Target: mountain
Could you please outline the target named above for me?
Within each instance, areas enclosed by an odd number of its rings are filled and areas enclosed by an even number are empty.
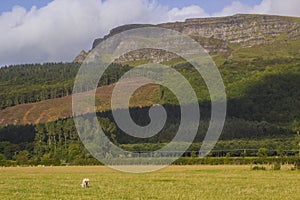
[[[239,14],[234,16],[210,18],[198,18],[188,19],[183,22],[166,23],[154,25],[150,24],[131,24],[118,27],[111,30],[110,33],[102,38],[95,39],[92,46],[92,50],[102,41],[109,37],[127,30],[144,27],[160,27],[174,30],[190,36],[201,44],[210,54],[225,53],[230,59],[231,55],[230,52],[234,51],[237,47],[243,48],[247,48],[262,44],[266,45],[270,45],[276,41],[281,39],[290,40],[298,40],[300,36],[300,18],[266,15],[259,15]],[[141,52],[135,52],[134,56],[128,56],[121,59],[121,62],[136,61],[144,59],[146,54],[151,55],[151,51],[149,52],[139,51]],[[75,62],[82,62],[88,53],[86,52],[81,52],[79,56],[76,57]],[[160,60],[168,60],[175,59],[170,54],[166,54],[167,58]],[[299,50],[293,53],[300,53],[300,48],[297,49]]]
[[[300,65],[300,18],[263,15],[234,15],[234,16],[214,18],[186,19],[186,21],[153,25],[143,24],[124,25],[111,30],[109,34],[103,38],[95,39],[92,49],[103,40],[118,33],[135,28],[149,26],[169,28],[189,35],[205,47],[210,53],[218,67],[225,83],[228,100],[228,116],[253,121],[264,121],[289,126],[300,119],[299,113],[300,107],[299,83]],[[13,66],[0,69],[1,74],[0,93],[1,98],[0,125],[15,124],[33,124],[54,121],[61,118],[71,117],[71,101],[72,85],[81,61],[87,56],[89,52],[82,51],[76,58],[74,63],[64,64],[48,64],[44,66],[37,65],[27,66]],[[172,66],[184,75],[194,86],[200,104],[206,104],[210,99],[205,85],[198,75],[189,65],[170,53],[156,54],[156,50],[146,49],[126,54],[118,60],[121,65],[116,65],[100,82],[98,90],[104,89],[105,93],[101,96],[98,92],[97,102],[106,106],[98,107],[98,111],[104,111],[109,110],[109,98],[115,82],[127,71],[132,67],[143,62],[160,62]],[[177,105],[177,102],[169,91],[157,86],[149,86],[141,89],[131,103],[131,107],[139,107],[148,106],[156,103]]]

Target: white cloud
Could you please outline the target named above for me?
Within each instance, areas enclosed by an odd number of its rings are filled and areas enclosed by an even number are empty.
[[[231,5],[224,7],[221,12],[214,13],[213,16],[228,16],[239,13],[251,13],[252,8],[239,2],[240,1],[233,1]]]
[[[167,8],[158,5],[154,2],[149,2],[145,0],[108,0],[103,2],[99,0],[55,0],[39,10],[34,7],[28,11],[21,7],[14,7],[12,11],[4,13],[0,16],[0,65],[8,64],[25,63],[70,61],[83,49],[90,49],[92,43],[95,38],[105,35],[113,28],[117,26],[129,23],[149,23],[162,22],[167,12]]]
[[[273,14],[291,16],[295,16],[299,17],[300,15],[300,1],[298,0],[263,0],[261,4],[257,6],[254,7],[253,11],[259,13],[263,14],[264,13],[269,14]]]
[[[188,18],[199,17],[208,17],[209,15],[200,7],[196,5],[191,5],[191,6],[180,8],[182,9],[174,8],[169,11],[168,10],[167,17],[168,15],[167,21],[182,21]]]
[[[223,8],[221,12],[214,13],[213,16],[226,16],[241,13],[265,14],[279,15],[300,17],[300,1],[298,0],[262,0],[262,2],[258,5],[253,6],[249,6],[245,4],[240,3],[239,1],[235,1],[230,5]]]
[[[98,0],[54,0],[45,7],[38,9],[35,7],[28,11],[21,7],[14,7],[11,12],[1,13],[0,18],[0,66],[6,64],[29,63],[70,61],[83,49],[89,50],[93,40],[108,33],[110,29],[120,25],[131,23],[159,23],[169,21],[181,21],[187,18],[198,17],[205,17],[209,16],[202,8],[196,5],[187,6],[180,9],[178,8],[169,9],[156,3],[156,0],[108,0],[104,1]],[[299,12],[300,0],[263,0],[259,5],[253,6],[248,6],[237,1],[226,7],[221,12],[213,14],[213,16],[219,16],[230,15],[238,13],[250,13],[273,14],[296,16],[300,16]]]

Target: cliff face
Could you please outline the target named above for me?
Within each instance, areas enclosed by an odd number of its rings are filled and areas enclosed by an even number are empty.
[[[300,21],[295,18],[283,17],[278,16],[256,15],[235,15],[235,16],[220,18],[196,19],[189,19],[185,21],[185,25],[181,32],[190,35],[197,35],[201,37],[212,37],[232,43],[237,43],[243,46],[252,46],[256,44],[259,44],[270,41],[270,39],[275,39],[282,34],[286,34],[287,38],[291,38],[292,39],[300,36]]]
[[[83,62],[83,61],[86,57],[88,54],[88,52],[87,52],[83,50],[82,50],[78,56],[77,55],[73,61],[74,62]]]
[[[288,39],[295,39],[300,37],[300,18],[299,18],[265,15],[249,15],[239,14],[234,16],[213,18],[206,18],[188,19],[183,22],[166,23],[154,25],[146,24],[134,24],[121,26],[111,30],[110,33],[103,38],[96,39],[93,44],[93,49],[102,41],[106,38],[124,31],[136,28],[148,26],[168,28],[191,36],[203,46],[208,52],[212,54],[221,52],[225,52],[229,50],[228,44],[238,44],[245,48],[255,45],[273,42],[277,38],[283,35]],[[135,58],[139,57],[138,53],[135,53]],[[139,53],[142,55],[145,53]],[[130,59],[130,56],[126,57]],[[166,60],[164,57],[162,60]]]

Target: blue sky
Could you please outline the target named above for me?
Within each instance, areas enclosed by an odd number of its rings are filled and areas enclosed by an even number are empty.
[[[198,5],[204,9],[207,13],[211,14],[215,12],[221,11],[224,7],[231,4],[234,0],[157,0],[158,3],[162,5],[169,6],[167,7],[172,8],[176,7],[181,8],[185,6],[196,5]],[[32,6],[37,6],[35,7],[40,8],[47,5],[52,0],[0,0],[0,13],[7,11],[11,11],[13,7],[17,5],[26,8],[27,10],[31,9]],[[262,0],[240,0],[241,3],[249,5],[255,5],[259,4]]]
[[[240,13],[283,15],[300,17],[300,0],[157,0],[154,5],[151,0],[106,0],[104,1],[96,0],[0,0],[0,66],[13,64],[28,63],[55,62],[65,62],[72,61],[81,50],[89,50],[94,39],[108,34],[111,29],[121,25],[135,23],[158,23],[179,21],[183,21],[188,18],[218,17],[223,16],[229,16]]]
[[[185,6],[189,6],[193,4],[193,5],[197,5],[203,8],[206,12],[210,14],[221,11],[224,7],[230,5],[233,1],[237,1],[235,0],[158,0],[157,2],[161,3],[160,4],[168,6],[172,8],[173,7],[177,7],[181,8]],[[249,5],[254,5],[258,4],[263,0],[240,0],[241,3]]]
[[[51,1],[48,0],[0,0],[0,13],[8,11],[11,11],[13,7],[17,5],[26,8],[28,10],[33,6],[42,7],[46,5]]]

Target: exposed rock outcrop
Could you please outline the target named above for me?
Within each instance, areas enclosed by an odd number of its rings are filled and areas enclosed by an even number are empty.
[[[227,17],[203,18],[198,18],[188,19],[183,22],[164,23],[155,25],[149,24],[131,24],[118,27],[111,30],[110,33],[102,38],[95,39],[92,48],[93,49],[102,41],[107,38],[124,31],[136,28],[153,26],[151,27],[162,27],[178,31],[191,36],[197,41],[211,54],[222,52],[227,52],[229,49],[228,45],[231,43],[234,44],[238,44],[242,47],[246,48],[255,45],[267,43],[271,43],[279,37],[283,35],[288,39],[295,39],[300,37],[300,18],[267,15],[257,15],[239,14]],[[158,56],[156,51],[142,50],[139,52],[133,52],[132,55],[125,55],[119,59],[120,62],[133,61],[145,59],[151,60],[154,56]],[[156,58],[156,62],[169,60],[174,58],[173,54],[166,53],[161,55],[161,58]],[[88,54],[82,53],[77,57],[82,58]],[[77,61],[83,59],[75,59]]]
[[[82,50],[78,56],[76,56],[76,58],[72,61],[76,63],[76,62],[80,63],[83,62],[86,57],[87,57],[88,53],[89,52],[87,52],[83,50]]]

